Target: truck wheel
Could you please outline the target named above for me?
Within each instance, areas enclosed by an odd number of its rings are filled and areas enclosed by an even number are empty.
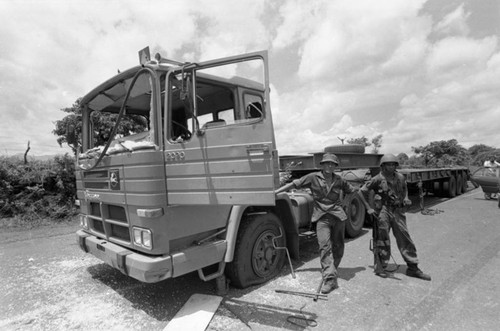
[[[347,144],[343,145],[334,145],[325,147],[324,150],[325,153],[361,153],[361,154],[365,152],[365,146],[361,144]]]
[[[445,181],[443,187],[444,191],[448,197],[452,198],[456,196],[456,180],[454,176],[452,175],[451,175],[446,183]]]
[[[285,233],[281,222],[276,215],[270,213],[266,214],[253,215],[242,221],[237,238],[233,261],[226,266],[226,274],[230,280],[232,285],[239,288],[245,288],[249,286],[263,283],[271,279],[276,276],[283,266],[286,253],[284,249],[276,249],[273,243],[273,238],[283,235],[274,241],[277,247],[286,247]]]
[[[461,174],[458,174],[456,178],[456,194],[457,196],[462,194],[463,190],[463,182]]]
[[[468,191],[468,183],[467,176],[464,172],[462,179],[463,183],[462,188],[462,192],[465,193]]]
[[[361,233],[365,218],[365,207],[357,193],[350,193],[345,199],[347,219],[345,228],[347,237],[353,238],[357,237]]]

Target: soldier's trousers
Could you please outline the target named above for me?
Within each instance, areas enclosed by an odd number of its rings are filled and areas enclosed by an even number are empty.
[[[321,266],[323,279],[325,280],[338,277],[337,269],[340,263],[344,253],[344,242],[345,222],[333,216],[326,214],[317,221],[316,229],[319,248]]]
[[[379,227],[378,240],[377,244],[380,248],[380,256],[383,264],[386,265],[389,260],[391,255],[390,230],[392,229],[399,250],[404,260],[408,264],[418,264],[417,251],[414,243],[410,236],[406,222],[406,217],[402,209],[403,208],[395,208],[384,206],[383,207],[379,215]]]

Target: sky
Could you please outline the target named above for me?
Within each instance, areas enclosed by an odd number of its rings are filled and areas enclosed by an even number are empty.
[[[147,46],[164,57],[180,61],[198,62],[261,50],[269,51],[271,106],[279,155],[317,152],[328,146],[340,144],[342,139],[383,137],[380,152],[412,155],[412,147],[424,146],[433,141],[455,139],[466,149],[478,143],[500,148],[500,4],[498,0],[257,0],[140,0],[134,1],[54,0],[0,0],[0,155],[7,156],[24,153],[30,141],[30,155],[50,155],[71,152],[67,146],[60,147],[53,132],[56,122],[68,114],[60,110],[72,106],[76,100],[115,74],[138,64],[138,51]]]

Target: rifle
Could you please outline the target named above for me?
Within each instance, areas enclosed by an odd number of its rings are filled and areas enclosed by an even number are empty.
[[[379,220],[378,216],[374,214],[371,214],[372,220],[372,238],[370,242],[370,251],[372,251],[374,255],[374,271],[376,275],[383,277],[388,277],[383,267],[382,262],[380,256],[380,248],[378,244],[379,238],[378,239],[379,226],[378,224]]]

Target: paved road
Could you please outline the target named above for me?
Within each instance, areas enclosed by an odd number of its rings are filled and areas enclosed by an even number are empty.
[[[477,189],[454,199],[431,206],[444,212],[431,216],[425,216],[413,210],[407,215],[410,232],[417,246],[422,269],[432,275],[432,282],[427,282],[405,276],[405,266],[401,265],[393,278],[385,279],[373,276],[372,257],[368,249],[371,234],[368,229],[359,237],[347,243],[345,255],[340,268],[340,289],[330,294],[327,301],[314,302],[306,297],[275,293],[276,289],[307,292],[314,292],[319,281],[319,264],[314,237],[302,240],[300,260],[294,262],[296,278],[292,278],[288,267],[283,270],[281,276],[264,285],[244,290],[230,289],[209,325],[208,330],[475,330],[497,330],[500,313],[500,211],[495,201],[485,201],[481,191]],[[144,284],[128,278],[94,258],[81,252],[75,241],[76,224],[21,232],[0,233],[0,330],[63,330],[74,329],[97,330],[162,330],[193,293],[215,294],[213,283],[204,283],[194,274],[154,284]],[[305,317],[316,323],[315,327],[295,317]],[[396,262],[402,265],[402,259],[398,252],[393,252]]]

